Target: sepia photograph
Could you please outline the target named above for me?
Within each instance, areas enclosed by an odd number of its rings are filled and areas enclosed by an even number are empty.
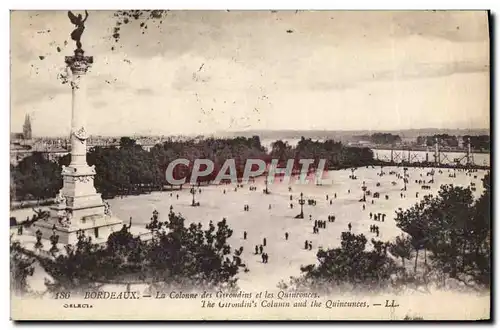
[[[15,321],[42,320],[221,320],[428,321],[491,320],[492,252],[490,39],[492,16],[488,10],[341,11],[332,10],[10,10],[10,318]]]

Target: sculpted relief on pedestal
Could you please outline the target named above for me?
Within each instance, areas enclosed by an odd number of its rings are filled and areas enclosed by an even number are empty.
[[[71,223],[72,216],[72,212],[70,211],[65,211],[63,215],[59,218],[59,225],[64,228],[66,228],[70,227]]]
[[[66,206],[67,201],[66,199],[60,191],[59,193],[56,197],[55,202],[56,204],[62,207],[62,206]]]
[[[87,133],[84,127],[80,127],[80,129],[79,129],[73,133],[75,137],[83,143],[87,138],[88,138]]]
[[[75,180],[78,182],[86,183],[91,182],[93,181],[93,177],[91,176],[80,176],[75,178]]]

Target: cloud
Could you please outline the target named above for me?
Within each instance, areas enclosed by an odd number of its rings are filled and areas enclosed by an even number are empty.
[[[386,70],[373,73],[372,80],[387,80],[400,79],[405,80],[420,79],[449,76],[455,74],[468,73],[489,72],[489,67],[488,65],[466,61],[460,61],[462,62],[442,63],[416,63],[400,67],[393,70]]]
[[[115,23],[111,11],[90,12],[83,43],[87,54],[94,56],[94,63],[88,75],[89,127],[96,133],[114,131],[191,132],[210,131],[236,125],[255,125],[270,129],[292,127],[301,128],[335,125],[342,127],[371,124],[366,120],[369,109],[375,111],[391,125],[399,125],[391,120],[399,110],[416,113],[410,123],[426,124],[430,119],[419,113],[413,96],[439,106],[431,109],[449,109],[446,117],[469,118],[471,109],[484,98],[483,91],[487,91],[488,51],[486,20],[482,13],[380,12],[269,12],[175,12],[168,15],[160,26],[149,25],[145,34],[136,26],[129,25],[121,29],[121,40],[117,43],[109,39]],[[71,55],[72,43],[59,53],[54,53],[53,42],[67,38],[72,29],[65,12],[54,12],[32,19],[25,19],[22,12],[12,16],[12,101],[12,126],[21,128],[26,110],[35,109],[42,113],[37,120],[37,128],[45,127],[45,132],[53,133],[52,125],[58,117],[62,124],[70,121],[71,92],[68,85],[61,85],[56,77],[59,69],[64,66],[64,55]],[[481,103],[481,114],[488,111],[488,103]],[[331,108],[348,109],[348,113],[331,111]],[[43,29],[52,31],[50,35],[36,33]],[[477,79],[477,86],[471,86],[470,79]],[[450,93],[457,86],[464,87],[458,92]],[[43,61],[38,59],[38,54],[46,56]],[[58,95],[53,101],[47,97]],[[285,33],[290,28],[294,33]]]
[[[332,90],[341,91],[351,89],[355,89],[355,88],[360,85],[358,84],[353,81],[350,82],[346,81],[322,81],[315,83],[311,86],[311,90],[325,91]]]
[[[91,74],[86,77],[89,79],[87,90],[93,96],[102,94],[105,91],[129,91],[133,90],[129,82],[124,81],[111,74],[105,74],[93,75]]]
[[[410,12],[397,12],[393,15],[392,20],[396,36],[406,36],[415,35],[439,38],[455,42],[475,42],[488,40],[487,11],[412,11]]]
[[[461,61],[449,63],[408,63],[402,64],[394,62],[395,69],[372,70],[372,72],[354,72],[349,75],[343,75],[333,76],[326,79],[322,76],[318,75],[315,79],[304,82],[300,79],[290,79],[287,88],[293,87],[299,90],[306,88],[312,91],[342,91],[356,89],[367,83],[373,83],[379,81],[392,81],[415,80],[450,76],[456,74],[461,74],[489,72],[489,65],[467,61]]]
[[[91,103],[94,108],[98,109],[106,107],[108,103],[105,101],[99,100],[95,100],[97,101],[92,101],[92,103]]]
[[[42,100],[50,100],[54,98],[59,95],[67,93],[67,86],[61,85],[62,86],[52,85],[43,85],[41,86],[37,84],[26,82],[22,90],[16,90],[11,92],[12,102],[18,106],[23,106],[27,104],[34,103],[38,102]]]
[[[139,88],[135,90],[136,92],[136,94],[141,95],[153,95],[154,93],[154,91],[150,88]]]
[[[180,91],[193,90],[191,89],[196,88],[195,85],[199,85],[210,82],[211,78],[207,73],[200,73],[186,66],[181,66],[176,72],[174,80],[172,84],[173,88]]]

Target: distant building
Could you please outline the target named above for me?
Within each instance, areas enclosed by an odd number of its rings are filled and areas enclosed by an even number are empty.
[[[26,114],[25,119],[25,121],[23,127],[23,138],[26,140],[31,140],[32,138],[32,133],[31,120],[29,114]]]
[[[348,142],[347,145],[351,147],[368,147],[372,145],[373,144],[369,141],[359,141],[355,142]]]
[[[12,143],[19,142],[19,141],[24,139],[24,133],[14,132],[10,134],[10,138]]]

